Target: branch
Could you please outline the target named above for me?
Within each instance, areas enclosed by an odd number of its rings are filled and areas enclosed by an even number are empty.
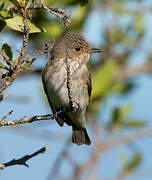
[[[63,161],[66,154],[69,154],[68,150],[69,150],[70,145],[71,147],[71,138],[68,138],[63,146],[62,150],[61,151],[57,157],[54,163],[53,164],[52,168],[49,173],[46,179],[47,180],[49,180],[53,178],[53,179],[57,179],[55,178],[59,173],[59,171],[61,167]]]
[[[8,97],[10,95],[7,93],[3,94],[0,94],[0,102],[4,99]]]
[[[9,115],[13,112],[12,111],[8,113],[1,119],[3,120],[0,120],[0,127],[6,126],[10,126],[22,124],[36,122],[34,121],[47,120],[54,119],[54,115],[44,115],[40,116],[28,117],[24,117],[18,120],[6,121],[6,119],[8,116]]]
[[[42,8],[43,8],[49,12],[50,13],[56,16],[57,17],[61,18],[62,19],[63,19],[65,29],[71,21],[70,22],[71,13],[66,13],[65,10],[58,8],[52,8],[48,7],[44,4],[43,0],[40,0],[40,2],[42,6]]]
[[[23,165],[27,167],[29,167],[29,166],[26,162],[30,159],[40,154],[45,152],[49,147],[49,144],[47,144],[47,145],[35,152],[29,155],[26,155],[18,159],[14,159],[8,162],[1,164],[0,163],[0,168],[1,170],[7,167],[17,165]]]
[[[55,38],[51,37],[53,38],[50,38],[49,42],[45,44],[42,50],[36,51],[30,53],[26,53],[26,56],[32,56],[46,54],[47,54],[49,57],[51,53],[55,43]]]
[[[96,151],[94,151],[92,155],[90,155],[91,158],[86,162],[80,166],[78,166],[79,170],[79,176],[80,176],[86,171],[90,168],[94,166],[99,160],[100,162],[101,156],[105,152],[106,152],[111,149],[117,146],[129,143],[141,138],[152,135],[152,127],[149,128],[144,128],[130,134],[122,137],[112,138],[109,139],[102,143],[98,144],[97,148],[96,146]],[[77,170],[76,168],[75,173]]]
[[[136,67],[134,67],[130,68],[130,67],[120,70],[121,71],[116,74],[116,79],[119,80],[123,80],[128,78],[132,78],[134,76],[140,75],[142,73],[148,73],[152,72],[152,64],[151,62],[147,62],[146,64]]]
[[[0,88],[0,96],[2,93],[7,87],[11,85],[16,78],[20,72],[21,70],[21,66],[24,59],[25,58],[26,50],[28,42],[29,34],[30,30],[27,23],[27,14],[25,6],[23,9],[23,22],[24,26],[23,31],[24,34],[23,39],[23,43],[21,52],[19,57],[17,66],[13,66],[13,67],[10,72],[6,73],[6,75],[4,79],[4,83]],[[1,55],[3,55],[4,59],[8,62],[10,62],[9,56],[8,58],[5,52],[1,51],[0,51]]]
[[[1,48],[0,50],[0,54],[4,59],[7,65],[11,67],[9,68],[13,68],[14,66],[13,62],[11,60],[7,55]]]
[[[30,29],[29,29],[27,21],[27,14],[26,10],[23,10],[23,22],[24,26],[23,33],[24,34],[23,37],[23,43],[21,52],[19,57],[17,66],[16,70],[17,72],[19,68],[20,70],[20,67],[22,63],[22,62],[24,59],[26,55],[26,51],[28,42]]]

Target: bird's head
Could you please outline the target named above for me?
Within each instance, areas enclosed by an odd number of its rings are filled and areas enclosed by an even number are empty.
[[[103,51],[101,49],[93,48],[90,45],[85,38],[77,33],[71,32],[69,32],[63,36],[55,45],[53,51],[54,55],[56,55],[56,54],[61,57],[65,57],[67,54],[70,59],[75,59],[75,58],[84,60],[82,59],[84,58],[79,58],[84,56],[85,58],[89,60],[90,54],[93,53],[98,53]]]

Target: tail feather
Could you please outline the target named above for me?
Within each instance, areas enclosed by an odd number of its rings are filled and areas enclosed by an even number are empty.
[[[56,120],[60,127],[61,125],[61,128],[64,124],[64,122],[60,116],[59,116],[55,118],[57,119]]]
[[[85,128],[79,128],[75,126],[71,126],[73,127],[72,138],[72,142],[78,145],[84,145],[82,144],[90,145],[91,143],[90,139]]]

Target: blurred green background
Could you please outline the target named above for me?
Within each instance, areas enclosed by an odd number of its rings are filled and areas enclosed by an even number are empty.
[[[152,54],[151,50],[152,42],[152,1],[134,0],[61,0],[44,0],[45,4],[51,7],[65,9],[69,14],[71,11],[71,22],[67,28],[64,28],[63,21],[56,17],[41,9],[30,10],[31,24],[32,31],[28,46],[28,52],[41,49],[44,44],[53,36],[57,40],[64,34],[69,31],[74,31],[83,34],[93,46],[104,49],[102,54],[92,56],[88,65],[92,76],[92,84],[93,88],[92,93],[91,100],[88,111],[88,127],[93,144],[89,147],[77,147],[68,140],[66,142],[67,137],[71,135],[70,127],[61,128],[55,123],[51,122],[39,122],[31,125],[27,125],[19,127],[5,128],[0,132],[2,137],[6,137],[7,141],[2,142],[2,152],[1,156],[4,161],[8,161],[12,158],[16,158],[20,151],[20,156],[32,151],[45,142],[51,144],[52,151],[45,154],[46,158],[38,157],[35,163],[31,160],[31,170],[26,170],[22,167],[9,167],[10,170],[1,172],[2,178],[6,180],[13,176],[13,179],[19,179],[23,176],[26,176],[21,179],[33,178],[42,179],[109,179],[146,180],[151,178],[151,167],[152,163],[151,158],[151,139],[147,137],[152,134],[151,114],[152,100],[151,90],[152,86],[151,80],[152,64],[151,60]],[[14,115],[8,118],[19,118],[25,115],[31,116],[33,115],[50,113],[49,107],[45,106],[44,97],[40,83],[41,73],[35,75],[31,74],[20,78],[9,88],[6,91],[10,94],[6,100],[0,104],[1,108],[1,117],[11,110],[15,111]],[[10,0],[0,0],[0,44],[2,47],[5,42],[9,44],[13,52],[12,60],[15,61],[19,54],[15,51],[21,49],[23,35],[19,30],[20,19],[15,20],[19,15],[18,10],[15,14],[11,9]],[[40,73],[49,58],[44,56],[37,56],[35,61],[32,61],[31,67],[38,69]],[[7,147],[9,143],[12,133],[15,140],[13,144],[14,148],[13,153],[9,156],[10,147]],[[1,56],[1,71],[5,71],[6,67]],[[34,0],[32,5],[39,5],[39,1]],[[17,175],[17,171],[22,168],[21,175]],[[2,156],[6,148],[8,152]],[[21,1],[14,0],[13,3]],[[33,141],[38,145],[34,146]],[[146,140],[141,138],[146,136]],[[24,139],[28,145],[24,144]],[[20,146],[26,151],[22,151]],[[52,136],[50,134],[53,129]],[[19,145],[18,141],[23,145]],[[43,169],[43,174],[40,170]]]

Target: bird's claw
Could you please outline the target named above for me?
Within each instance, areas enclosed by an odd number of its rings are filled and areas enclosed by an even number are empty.
[[[64,111],[61,110],[59,110],[55,112],[54,117],[56,118]]]

